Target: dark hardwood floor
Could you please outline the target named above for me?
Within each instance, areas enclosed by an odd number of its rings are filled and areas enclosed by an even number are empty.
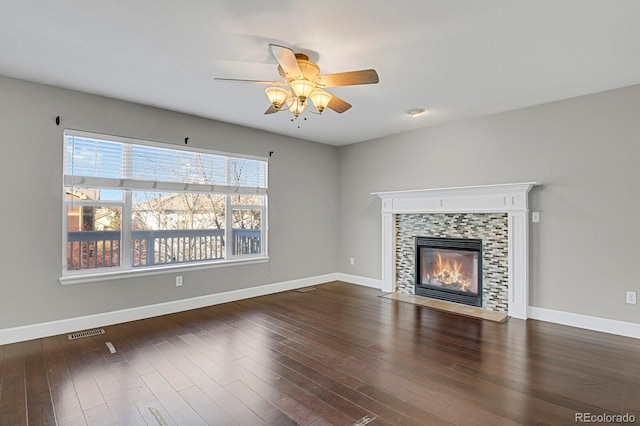
[[[209,424],[232,425],[353,425],[431,425],[575,424],[575,413],[630,414],[640,423],[640,341],[536,321],[510,320],[502,324],[459,316],[380,297],[378,290],[338,282],[317,286],[314,292],[293,291],[104,328],[107,334],[70,341],[65,335],[0,346],[0,425],[145,425],[189,425]],[[118,351],[112,355],[104,343],[112,342]]]

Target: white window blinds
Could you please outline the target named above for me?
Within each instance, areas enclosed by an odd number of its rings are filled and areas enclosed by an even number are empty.
[[[169,191],[266,194],[268,185],[268,164],[266,159],[244,157],[192,150],[168,148],[160,145],[131,139],[66,130],[64,136],[64,181],[66,186],[78,186],[96,188],[112,188]]]

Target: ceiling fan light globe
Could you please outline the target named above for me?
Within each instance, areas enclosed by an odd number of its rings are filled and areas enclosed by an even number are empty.
[[[306,107],[306,104],[299,98],[294,98],[291,103],[289,109],[291,111],[295,118],[296,118],[303,112]]]
[[[311,81],[304,79],[297,79],[299,80],[294,80],[289,83],[293,92],[300,100],[303,105],[306,99],[312,92],[315,88],[315,85]]]
[[[283,106],[289,96],[289,92],[281,88],[277,87],[268,87],[265,92],[270,102],[276,110],[280,110]]]
[[[325,108],[331,100],[333,96],[328,92],[320,88],[316,88],[310,93],[309,97],[320,114]]]

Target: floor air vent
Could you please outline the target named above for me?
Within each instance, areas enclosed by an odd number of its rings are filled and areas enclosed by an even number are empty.
[[[313,287],[306,287],[308,288],[303,288],[296,290],[299,292],[306,292],[313,291],[316,289]]]
[[[104,329],[92,329],[94,330],[89,330],[73,333],[68,335],[68,339],[70,340],[74,340],[87,337],[105,334],[105,333]]]

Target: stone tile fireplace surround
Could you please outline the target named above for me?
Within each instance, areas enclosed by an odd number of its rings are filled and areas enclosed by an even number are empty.
[[[493,258],[484,272],[486,281],[489,285],[484,295],[483,307],[496,311],[507,311],[511,317],[527,319],[528,295],[528,193],[537,182],[450,188],[384,192],[373,193],[382,199],[382,291],[412,293],[413,273],[413,236],[430,232],[436,236],[482,238],[491,249],[486,256]]]
[[[507,313],[508,306],[508,218],[506,213],[434,213],[406,214],[395,214],[395,267],[396,291],[407,294],[414,294],[415,276],[415,237],[429,236],[433,237],[466,238],[481,239],[483,248],[482,259],[483,281],[483,298],[482,307],[489,310]]]

